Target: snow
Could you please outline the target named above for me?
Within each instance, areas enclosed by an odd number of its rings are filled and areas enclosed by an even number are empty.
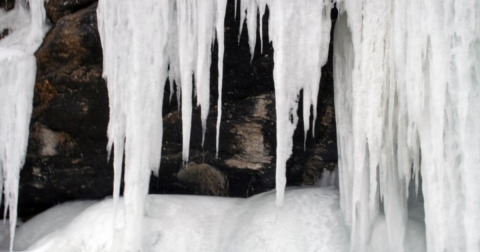
[[[417,192],[423,194],[428,251],[480,251],[480,243],[480,201],[478,197],[480,173],[480,129],[479,70],[480,32],[478,24],[480,17],[480,3],[474,0],[454,1],[427,0],[423,1],[355,1],[346,0],[337,2],[341,15],[335,30],[335,54],[334,58],[335,98],[339,152],[340,185],[342,208],[347,223],[352,229],[352,250],[357,251],[367,251],[371,233],[377,229],[376,219],[384,219],[384,228],[389,235],[385,245],[388,251],[410,251],[402,245],[405,238],[409,212],[408,201]],[[416,188],[416,192],[408,194],[412,182]]]
[[[0,31],[8,30],[10,34],[0,40],[0,74],[1,78],[0,86],[0,203],[2,199],[2,191],[5,196],[4,201],[5,207],[4,218],[9,214],[10,233],[14,234],[15,227],[17,222],[17,207],[20,169],[23,167],[28,140],[30,117],[32,110],[33,91],[35,82],[36,70],[36,60],[33,54],[40,45],[47,30],[45,23],[45,11],[43,7],[43,0],[31,0],[28,5],[25,1],[18,1],[14,9],[8,12],[0,10]],[[11,246],[13,245],[14,235],[12,235],[10,241]]]
[[[348,251],[348,232],[343,223],[339,208],[338,191],[330,188],[287,189],[284,208],[278,209],[275,205],[275,192],[269,192],[245,199],[197,196],[158,195],[148,195],[146,203],[146,212],[141,221],[145,222],[142,242],[146,251],[176,251],[180,252],[209,251],[229,252],[242,251],[284,251],[295,252],[318,251],[333,252]],[[93,252],[110,251],[113,235],[112,225],[114,220],[112,200],[108,199],[94,204],[88,201],[84,204],[76,203],[58,206],[39,215],[22,226],[18,231],[18,237],[34,236],[36,240],[16,240],[15,249],[38,252],[43,251],[84,251]],[[120,203],[118,211],[122,212],[123,208]],[[80,213],[73,218],[72,212]],[[53,232],[42,232],[50,229]]]
[[[93,201],[80,201],[76,202],[68,202],[51,208],[47,211],[30,219],[26,224],[17,225],[16,235],[14,243],[14,250],[19,251],[25,250],[39,239],[46,235],[50,235],[64,228],[79,214],[97,202]],[[10,241],[7,233],[2,239],[0,236],[0,250],[7,250]]]
[[[149,195],[146,201],[146,211],[141,220],[144,224],[144,230],[141,241],[146,251],[191,252],[215,251],[222,252],[261,252],[268,251],[309,252],[349,252],[349,230],[345,224],[340,210],[338,190],[332,187],[288,188],[285,194],[285,205],[279,209],[276,205],[276,195],[273,191],[257,195],[247,199],[203,196]],[[18,229],[14,248],[19,251],[42,252],[71,251],[84,252],[107,252],[114,241],[114,232],[112,226],[115,221],[114,211],[124,212],[122,203],[115,211],[111,198],[96,203],[91,201],[67,203],[50,209],[27,222]],[[407,224],[407,233],[404,245],[411,252],[425,252],[425,227],[422,221],[411,217]],[[385,252],[386,231],[384,218],[378,218],[375,223],[369,252]],[[0,250],[6,245],[0,242]]]

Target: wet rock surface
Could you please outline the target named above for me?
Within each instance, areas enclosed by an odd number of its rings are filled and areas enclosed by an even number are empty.
[[[105,82],[102,78],[102,50],[97,29],[96,10],[97,2],[89,0],[50,0],[46,5],[48,15],[52,22],[52,28],[41,47],[36,53],[38,69],[26,164],[21,173],[19,212],[21,217],[31,215],[61,202],[77,199],[100,199],[111,195],[113,186],[113,170],[107,159],[106,145],[107,141],[106,133],[109,113],[108,94]],[[267,16],[263,20],[264,49],[262,53],[258,42],[253,60],[249,53],[247,33],[245,27],[238,42],[239,15],[234,19],[234,0],[228,2],[225,24],[225,55],[224,62],[223,114],[220,132],[220,147],[217,158],[215,147],[215,135],[217,112],[217,47],[214,48],[211,71],[211,107],[208,119],[204,146],[202,142],[200,112],[196,107],[193,112],[190,157],[188,165],[184,166],[181,159],[182,146],[181,119],[175,95],[169,100],[170,92],[167,84],[164,102],[164,132],[162,158],[159,176],[151,176],[150,193],[194,194],[245,197],[273,189],[275,185],[275,150],[276,142],[274,85],[273,80],[273,48],[268,42],[268,30]],[[327,65],[322,70],[322,78],[318,106],[318,116],[315,128],[315,138],[309,131],[304,150],[303,124],[301,120],[295,133],[293,155],[288,164],[288,185],[314,185],[324,169],[333,169],[337,162],[335,123],[333,100],[333,84],[331,66]]]

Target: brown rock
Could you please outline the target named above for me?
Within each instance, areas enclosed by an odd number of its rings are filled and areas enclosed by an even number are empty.
[[[273,120],[269,116],[267,105],[272,105],[273,101],[273,95],[260,95],[262,96],[249,98],[254,100],[255,105],[251,114],[247,115],[242,119],[246,122],[236,124],[229,130],[234,136],[234,141],[232,144],[237,152],[230,158],[225,161],[226,165],[233,168],[258,170],[266,168],[266,165],[271,164],[273,158],[270,145],[265,141],[262,129],[266,120]]]
[[[219,171],[213,167],[207,164],[197,164],[191,161],[190,163],[181,168],[176,177],[182,182],[189,186],[193,192],[204,195],[227,196],[228,194],[228,184],[227,179],[224,174]]]
[[[57,23],[59,19],[65,16],[87,7],[98,0],[50,0],[45,3],[45,8],[47,13],[47,17],[51,20],[52,23]]]
[[[48,34],[43,44],[36,53],[37,61],[37,74],[28,148],[26,163],[21,173],[20,198],[20,215],[26,215],[42,210],[60,202],[75,199],[100,199],[112,193],[112,168],[107,162],[106,141],[106,131],[108,120],[108,98],[106,85],[101,76],[102,70],[102,55],[96,20],[96,3],[86,8],[60,19]]]
[[[108,98],[106,84],[102,77],[102,50],[97,29],[96,12],[96,2],[84,8],[80,6],[94,1],[50,0],[47,5],[49,15],[55,23],[36,55],[38,68],[35,90],[34,105],[26,164],[22,172],[19,205],[21,216],[37,212],[60,202],[75,199],[99,199],[111,195],[113,175],[111,165],[107,164],[106,135],[108,120]],[[211,107],[207,122],[205,141],[202,146],[202,132],[199,107],[193,108],[189,166],[183,166],[182,151],[181,115],[175,98],[170,102],[168,98],[170,94],[167,86],[164,99],[164,131],[161,166],[158,177],[151,176],[150,193],[200,194],[246,197],[273,189],[275,185],[275,155],[276,137],[275,104],[273,77],[273,49],[271,44],[265,42],[262,54],[258,42],[252,61],[249,51],[246,29],[242,31],[242,37],[238,43],[238,23],[233,16],[233,1],[229,1],[225,26],[225,54],[224,63],[223,114],[220,132],[220,146],[217,158],[215,148],[217,86],[216,45],[213,54],[211,73]],[[287,164],[287,185],[311,185],[316,183],[324,169],[333,169],[337,161],[335,123],[333,104],[333,84],[330,59],[329,63],[323,68],[318,104],[318,119],[314,129],[315,137],[309,132],[304,146],[303,123],[301,119],[294,135],[293,155]],[[262,20],[264,41],[268,41],[268,16]],[[70,8],[63,10],[62,3]],[[298,112],[302,115],[301,105]]]

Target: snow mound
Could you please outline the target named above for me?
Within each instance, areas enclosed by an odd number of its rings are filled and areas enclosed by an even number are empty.
[[[146,213],[144,217],[143,247],[148,251],[203,251],[250,251],[296,251],[303,252],[310,251],[327,252],[348,251],[349,245],[348,229],[344,226],[339,204],[339,195],[337,190],[330,188],[287,189],[284,207],[277,208],[275,204],[275,191],[269,192],[247,199],[240,199],[197,196],[149,195],[147,199]],[[25,224],[17,232],[16,249],[22,249],[33,243],[26,251],[44,251],[53,252],[76,251],[97,252],[110,251],[114,238],[114,211],[112,199],[106,199],[91,206],[91,201],[84,204],[77,203],[58,206],[41,214]],[[26,236],[39,238],[35,243],[19,238]],[[119,204],[118,215],[123,214],[123,204]],[[74,219],[68,212],[78,214]]]
[[[146,213],[143,219],[143,231],[142,244],[146,251],[179,252],[203,252],[207,251],[228,252],[267,252],[271,251],[306,252],[349,252],[349,230],[344,223],[340,208],[339,193],[334,187],[323,188],[314,187],[310,188],[288,188],[285,195],[285,206],[276,207],[275,190],[246,199],[199,196],[151,195],[147,196]],[[120,233],[115,234],[115,224],[113,199],[107,199],[94,204],[92,201],[69,203],[57,206],[37,216],[17,229],[17,239],[14,246],[17,251],[57,252],[101,252],[118,251],[115,245],[123,243],[116,242],[117,237],[122,238]],[[410,219],[407,226],[406,248],[413,252],[425,251],[425,227],[422,220]],[[387,234],[384,219],[380,218],[375,223],[370,251],[377,252],[384,251]],[[117,216],[124,214],[123,204],[119,204]]]

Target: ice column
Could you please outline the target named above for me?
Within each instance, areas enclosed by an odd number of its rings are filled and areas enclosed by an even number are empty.
[[[124,151],[125,151],[125,189],[124,194],[125,214],[124,223],[120,223],[119,227],[123,229],[123,234],[117,235],[117,241],[112,249],[120,251],[136,251],[142,249],[143,216],[151,171],[156,172],[160,165],[163,126],[162,113],[164,86],[168,75],[167,71],[168,67],[166,52],[169,22],[169,1],[160,1],[140,4],[129,1],[118,1],[100,1],[98,9],[99,27],[104,53],[104,77],[107,81],[110,101],[110,121],[108,129],[109,145],[109,152],[114,145],[114,160],[115,182],[114,191],[115,203],[118,198]]]
[[[480,178],[480,118],[479,82],[480,70],[480,26],[480,3],[474,0],[452,1],[425,0],[421,1],[359,1],[345,0],[337,2],[341,13],[335,32],[335,43],[334,68],[341,196],[341,203],[347,223],[352,227],[352,251],[367,251],[372,225],[379,214],[385,215],[390,251],[403,251],[403,243],[408,215],[407,204],[409,183],[413,176],[418,184],[420,172],[423,181],[421,190],[425,199],[425,209],[428,251],[478,251],[480,244],[479,230],[480,200],[473,192],[480,192],[477,182]]]
[[[320,84],[321,68],[327,61],[331,22],[330,18],[331,2],[310,0],[302,1],[272,0],[268,1],[257,0],[241,0],[241,23],[246,19],[249,36],[250,50],[253,56],[256,39],[257,8],[263,16],[267,4],[270,10],[269,31],[269,36],[273,43],[275,64],[274,69],[277,129],[276,174],[277,206],[283,205],[283,200],[286,181],[286,163],[291,155],[293,146],[293,134],[298,122],[297,112],[300,93],[303,89],[303,119],[305,123],[305,136],[309,128],[310,109],[313,107],[314,122],[316,117],[317,98]]]
[[[123,0],[101,0],[97,9],[99,28],[104,55],[104,77],[107,81],[110,103],[110,120],[108,128],[108,151],[114,150],[114,169],[115,173],[114,192],[114,205],[118,202],[124,154],[125,156],[125,189],[124,194],[125,216],[117,221],[116,242],[113,243],[112,251],[143,251],[142,243],[143,217],[151,172],[157,173],[160,166],[163,130],[162,109],[165,83],[168,78],[177,85],[177,90],[181,95],[181,101],[183,129],[183,160],[186,164],[188,160],[192,113],[193,85],[194,78],[198,104],[201,108],[201,117],[204,136],[209,109],[211,49],[215,38],[214,30],[222,32],[218,37],[222,44],[220,52],[222,59],[217,66],[223,71],[223,22],[226,4],[226,0],[210,1],[182,0],[144,1],[140,4],[135,2]]]
[[[226,10],[227,0],[217,0],[216,13],[216,21],[215,25],[217,38],[218,50],[218,94],[217,109],[218,113],[217,113],[216,136],[216,157],[218,157],[219,144],[220,130],[220,126],[222,115],[222,99],[223,77],[223,67],[225,46],[224,43],[224,22]]]
[[[28,142],[29,126],[32,109],[33,92],[35,83],[36,69],[36,60],[33,54],[40,45],[48,28],[45,24],[45,11],[43,5],[43,0],[30,0],[28,4],[24,1],[17,1],[14,9],[8,12],[0,10],[0,31],[8,30],[10,34],[0,40],[0,128],[0,203],[2,198],[2,189],[5,196],[5,217],[9,212],[10,232],[10,249],[12,251],[16,224],[19,182],[19,176],[20,170],[23,166]]]

